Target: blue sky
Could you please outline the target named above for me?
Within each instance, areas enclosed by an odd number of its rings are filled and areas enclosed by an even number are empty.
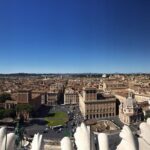
[[[150,72],[150,4],[150,0],[1,0],[0,3],[0,73],[23,72],[29,72],[61,73],[69,72],[71,73],[88,72]]]

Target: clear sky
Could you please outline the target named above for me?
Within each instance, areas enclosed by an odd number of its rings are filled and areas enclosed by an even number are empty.
[[[21,72],[33,72],[38,73],[42,72],[49,73],[59,73],[99,72],[150,72],[150,0],[0,0],[0,73]]]

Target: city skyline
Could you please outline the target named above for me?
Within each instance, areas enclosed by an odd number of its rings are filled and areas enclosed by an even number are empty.
[[[73,1],[68,0],[64,1],[58,0],[57,2],[46,0],[41,2],[40,0],[12,1],[0,1],[0,21],[1,19],[0,28],[0,73],[17,73],[21,72],[30,73],[116,73],[114,72],[123,73],[150,73],[149,67],[150,45],[150,9],[149,11],[150,1],[144,1],[136,0],[131,1],[127,0],[123,2],[116,0],[101,1],[97,0],[92,1],[88,0],[80,1],[81,0]]]

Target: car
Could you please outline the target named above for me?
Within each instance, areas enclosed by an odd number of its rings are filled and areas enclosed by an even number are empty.
[[[74,127],[72,130],[73,134],[75,131]]]
[[[56,125],[58,126],[53,126],[52,129],[57,130],[64,127],[62,126],[64,125]]]
[[[68,112],[67,110],[67,114],[70,114],[69,110]]]
[[[43,132],[43,133],[47,133],[49,129],[47,128],[45,128]]]
[[[60,128],[59,130],[61,133],[62,129],[62,128]]]

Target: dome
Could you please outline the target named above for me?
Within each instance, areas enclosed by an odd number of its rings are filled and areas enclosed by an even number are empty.
[[[105,74],[103,74],[102,77],[105,78],[108,76]]]

